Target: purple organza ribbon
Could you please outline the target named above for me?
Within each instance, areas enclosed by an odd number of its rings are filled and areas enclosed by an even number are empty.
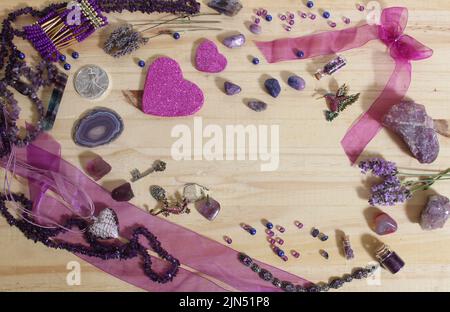
[[[376,39],[380,40],[389,48],[390,54],[395,62],[395,68],[382,93],[371,106],[347,132],[341,143],[352,164],[356,162],[358,158],[368,144],[376,135],[382,127],[382,119],[392,106],[403,99],[410,86],[412,66],[410,61],[426,59],[432,56],[433,51],[413,38],[404,34],[408,19],[408,9],[401,7],[393,7],[382,10],[380,25],[364,25],[337,31],[332,31],[291,39],[287,38],[268,42],[256,42],[257,46],[261,51],[269,63],[298,59],[295,51],[302,50],[305,54],[305,59],[342,52],[363,46],[368,42]]]
[[[280,291],[239,262],[238,257],[238,252],[215,241],[161,218],[153,216],[129,203],[122,203],[114,201],[111,197],[109,192],[96,183],[75,167],[60,157],[60,145],[47,134],[41,134],[36,141],[25,149],[17,149],[16,156],[18,160],[42,169],[48,170],[62,175],[83,190],[93,199],[96,210],[95,214],[107,207],[114,209],[120,221],[120,232],[122,237],[129,238],[134,227],[144,226],[156,235],[166,250],[180,260],[182,267],[174,280],[166,284],[157,284],[150,281],[148,277],[144,275],[140,259],[136,258],[129,260],[102,260],[97,258],[77,255],[98,268],[124,281],[149,291],[196,291],[213,292],[234,289],[240,291]],[[22,166],[15,169],[17,175],[28,178],[31,197],[32,200],[39,199],[41,203],[38,214],[54,219],[61,219],[67,212],[62,203],[47,195],[41,184],[33,182],[33,172]],[[259,261],[254,262],[273,273],[278,278],[303,286],[312,284],[304,279]],[[82,242],[82,234],[75,232],[66,232],[60,239],[71,242]],[[157,257],[151,257],[156,268],[163,268],[165,263]]]

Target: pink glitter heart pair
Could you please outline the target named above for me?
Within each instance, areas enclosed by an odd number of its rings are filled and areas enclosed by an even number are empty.
[[[204,101],[204,97],[203,93],[199,87],[193,83],[184,79],[183,74],[179,65],[175,60],[166,57],[162,57],[155,60],[148,70],[147,79],[145,84],[142,105],[144,113],[157,116],[166,117],[178,117],[194,115],[203,105]],[[215,73],[223,71],[227,65],[227,60],[223,55],[219,53],[216,45],[211,40],[204,40],[197,48],[195,60],[195,64],[197,69],[204,72]]]

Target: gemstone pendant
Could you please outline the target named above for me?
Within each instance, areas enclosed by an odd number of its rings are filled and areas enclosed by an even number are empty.
[[[196,203],[196,208],[199,213],[208,220],[212,221],[216,218],[219,213],[221,208],[220,203],[215,200],[209,196],[208,195],[205,199],[201,200]]]

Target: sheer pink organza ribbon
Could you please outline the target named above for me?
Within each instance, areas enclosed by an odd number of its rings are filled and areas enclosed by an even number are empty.
[[[107,207],[113,208],[119,217],[121,237],[129,238],[133,229],[138,226],[144,226],[156,235],[166,250],[191,270],[181,268],[174,281],[163,285],[151,282],[143,273],[141,260],[136,258],[129,260],[106,260],[79,255],[83,259],[102,270],[124,281],[149,291],[198,291],[209,292],[226,291],[219,284],[224,283],[239,291],[253,292],[260,292],[281,291],[262,279],[257,275],[238,261],[238,252],[215,241],[161,218],[153,216],[129,203],[118,203],[111,198],[110,193],[88,177],[78,169],[60,157],[60,145],[47,134],[42,134],[33,144],[24,149],[17,149],[17,160],[24,162],[37,168],[48,170],[62,175],[87,192],[95,204],[96,214],[101,210]],[[14,173],[28,179],[31,197],[32,200],[39,199],[41,203],[39,210],[34,212],[38,215],[44,215],[49,218],[62,220],[62,217],[67,216],[67,211],[60,202],[45,193],[46,187],[39,183],[35,183],[35,173],[24,167],[16,166]],[[306,280],[274,267],[255,260],[257,264],[273,273],[277,278],[305,286],[311,284]],[[82,234],[74,231],[63,234],[59,239],[74,243],[83,243]],[[151,257],[156,268],[164,268],[165,263],[157,257]],[[62,186],[67,190],[76,192],[67,187]]]
[[[297,60],[296,51],[301,50],[305,53],[304,59],[341,52],[360,47],[372,40],[379,39],[389,48],[390,54],[395,62],[395,69],[381,94],[371,106],[347,132],[341,143],[352,164],[356,162],[359,156],[368,144],[376,135],[382,127],[381,120],[391,107],[403,99],[410,85],[412,68],[411,61],[425,59],[432,56],[433,51],[413,38],[404,34],[408,19],[408,12],[406,8],[400,7],[393,7],[382,10],[380,25],[364,25],[337,31],[326,32],[302,37],[281,39],[269,42],[255,42],[269,63],[290,60]]]

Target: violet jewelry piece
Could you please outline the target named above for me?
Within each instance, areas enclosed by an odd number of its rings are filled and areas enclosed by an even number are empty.
[[[179,215],[184,213],[189,214],[190,210],[188,207],[188,201],[184,198],[181,200],[177,200],[174,202],[170,202],[166,195],[166,191],[162,187],[154,185],[150,187],[150,193],[154,199],[160,202],[161,206],[150,211],[151,214],[155,216],[161,214],[166,217],[170,216],[170,214]]]
[[[325,111],[325,116],[327,121],[333,121],[343,111],[349,106],[353,104],[359,100],[360,93],[352,95],[348,95],[349,89],[348,85],[345,84],[340,87],[335,94],[331,93],[325,95],[324,97],[330,109]]]
[[[156,160],[152,166],[152,167],[141,173],[138,169],[133,169],[130,173],[132,177],[130,182],[135,182],[149,175],[154,172],[162,172],[166,170],[166,164],[164,161],[158,160],[157,161]]]
[[[287,292],[325,292],[331,289],[338,289],[342,287],[345,283],[349,283],[356,279],[361,279],[366,278],[371,275],[376,271],[378,267],[373,265],[365,268],[358,268],[354,269],[352,274],[345,275],[341,278],[337,278],[328,283],[324,283],[314,284],[306,288],[299,285],[295,285],[291,282],[287,281],[283,281],[273,276],[273,274],[267,270],[262,268],[257,264],[253,262],[252,258],[241,252],[238,257],[240,262],[244,265],[248,267],[254,272],[258,274],[260,278],[272,284],[274,287],[279,288]]]
[[[67,232],[64,228],[49,229],[40,227],[30,223],[20,218],[15,218],[8,210],[6,206],[6,202],[12,199],[0,193],[0,212],[6,219],[9,225],[16,227],[29,239],[43,244],[48,247],[56,249],[63,249],[71,252],[98,258],[105,260],[114,259],[126,260],[140,256],[143,261],[143,269],[146,276],[154,282],[161,283],[171,282],[178,272],[180,264],[179,260],[170,255],[161,245],[156,236],[143,227],[138,227],[133,230],[130,240],[126,243],[118,244],[104,243],[99,240],[119,238],[119,234],[118,229],[119,221],[116,214],[113,210],[108,208],[102,211],[94,220],[91,224],[86,220],[78,218],[71,218],[66,221],[64,227],[69,229],[75,227],[82,229],[88,229],[84,234],[84,239],[89,245],[64,242],[57,238],[58,235]],[[156,253],[162,259],[170,264],[165,273],[161,274],[153,270],[151,257],[148,252],[147,248],[140,244],[140,237],[144,237],[148,242],[150,249]],[[21,194],[11,194],[13,201],[22,205],[24,210],[31,211],[33,205],[31,201]]]

